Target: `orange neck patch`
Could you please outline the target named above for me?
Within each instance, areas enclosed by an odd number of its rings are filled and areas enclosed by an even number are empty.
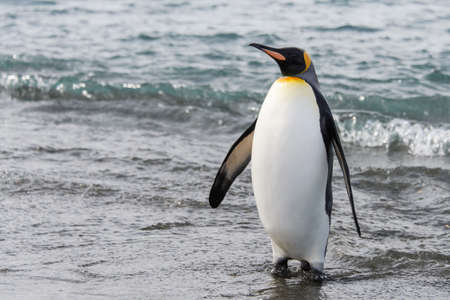
[[[275,82],[282,83],[293,83],[295,82],[300,83],[304,82],[304,80],[300,78],[291,76],[284,76],[286,77],[281,77]]]

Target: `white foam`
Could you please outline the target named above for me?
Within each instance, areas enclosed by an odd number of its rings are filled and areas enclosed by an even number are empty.
[[[393,150],[407,148],[408,153],[419,156],[443,156],[450,155],[450,125],[446,124],[427,124],[408,120],[398,119],[394,119],[387,121],[361,118],[360,121],[355,114],[351,119],[341,120],[337,119],[343,141],[349,143],[364,147],[384,147],[389,150]]]

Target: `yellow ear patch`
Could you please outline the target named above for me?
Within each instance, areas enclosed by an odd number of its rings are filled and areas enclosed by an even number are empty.
[[[304,52],[304,59],[306,67],[305,68],[302,72],[302,73],[306,72],[309,68],[311,64],[311,60],[309,56],[305,50]]]

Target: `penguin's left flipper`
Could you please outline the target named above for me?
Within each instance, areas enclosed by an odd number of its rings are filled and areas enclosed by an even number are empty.
[[[343,149],[340,140],[339,134],[330,109],[324,97],[317,88],[312,87],[315,95],[318,105],[321,112],[321,127],[325,136],[327,140],[331,141],[331,145],[332,144],[335,151],[341,168],[343,173],[347,192],[351,206],[353,217],[358,235],[361,237],[360,227],[358,221],[354,204],[352,191],[350,179],[350,174]]]
[[[360,238],[361,236],[360,227],[358,221],[355,208],[353,199],[353,195],[350,180],[350,174],[349,170],[344,153],[340,140],[338,132],[335,125],[334,120],[331,120],[330,125],[332,128],[332,143],[334,148],[341,168],[343,173],[347,192],[351,206],[353,216],[357,232]]]
[[[239,174],[243,171],[250,161],[253,141],[253,135],[256,123],[256,119],[250,126],[238,139],[231,147],[222,164],[217,174],[209,195],[209,202],[211,207],[215,208],[219,206],[232,183]]]

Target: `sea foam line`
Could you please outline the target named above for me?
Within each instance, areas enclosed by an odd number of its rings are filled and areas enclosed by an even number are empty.
[[[358,120],[358,116],[354,115],[349,119],[337,118],[338,123],[341,130],[341,135],[344,142],[350,143],[364,147],[384,147],[388,150],[392,151],[406,149],[410,154],[418,156],[445,156],[450,155],[450,126],[447,124],[438,124],[434,125],[396,118],[386,121],[375,119],[366,119]]]

